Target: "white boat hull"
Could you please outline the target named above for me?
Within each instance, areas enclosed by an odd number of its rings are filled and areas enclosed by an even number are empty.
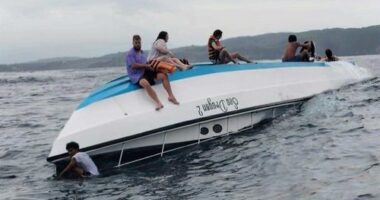
[[[245,128],[249,128],[263,120],[272,118],[278,115],[281,108],[298,105],[303,101],[315,95],[328,90],[336,89],[344,85],[356,82],[370,78],[370,74],[364,69],[347,62],[319,63],[321,64],[297,63],[284,65],[280,64],[242,65],[234,66],[230,65],[216,66],[201,66],[187,72],[178,72],[171,77],[172,88],[181,105],[175,105],[166,101],[167,95],[161,84],[156,84],[154,88],[165,107],[158,112],[154,110],[154,105],[143,89],[128,89],[130,83],[123,85],[124,83],[114,86],[93,93],[88,99],[101,99],[85,104],[74,112],[53,145],[48,160],[57,163],[67,159],[65,148],[66,143],[73,141],[78,142],[83,150],[94,156],[98,156],[111,153],[119,155],[117,162],[118,166],[152,156],[162,155],[167,152],[184,145],[195,144],[222,135],[236,133]],[[98,97],[108,93],[116,95],[102,99]],[[125,92],[118,93],[123,87],[127,88]],[[149,152],[141,156],[136,153]],[[207,128],[208,133],[204,134]]]

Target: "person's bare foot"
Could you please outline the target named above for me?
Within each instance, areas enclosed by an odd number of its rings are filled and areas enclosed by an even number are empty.
[[[181,71],[183,71],[183,68],[181,66],[177,65],[176,64],[176,68]]]
[[[161,103],[160,105],[156,105],[158,106],[154,109],[157,111],[158,111],[164,107]]]
[[[178,65],[177,67],[180,71],[184,71],[189,69],[189,65],[181,66]]]
[[[179,102],[174,98],[176,97],[168,97],[168,100],[174,104],[177,105],[179,105]]]

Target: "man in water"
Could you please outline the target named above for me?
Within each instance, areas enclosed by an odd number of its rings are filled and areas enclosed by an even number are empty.
[[[288,40],[282,60],[284,62],[300,62],[304,61],[308,59],[308,53],[307,51],[310,47],[310,43],[301,44],[298,42],[297,41],[297,37],[294,35],[289,35]],[[300,54],[296,55],[296,52],[298,47],[300,47],[304,48],[304,52],[303,50]]]
[[[208,53],[210,61],[214,64],[226,64],[232,61],[232,62],[236,64],[237,63],[236,59],[244,61],[248,63],[252,62],[238,53],[237,52],[233,53],[230,54],[222,45],[220,41],[220,40],[222,36],[222,31],[218,29],[214,31],[213,35],[211,35],[208,41]]]
[[[152,87],[155,83],[155,80],[161,80],[165,89],[168,94],[168,100],[174,104],[178,105],[179,103],[174,96],[171,87],[169,80],[166,74],[153,71],[152,67],[147,63],[147,59],[145,54],[143,50],[141,50],[141,39],[139,35],[133,35],[133,47],[127,52],[126,59],[127,69],[128,75],[132,83],[138,84],[147,91],[148,94],[155,103],[157,111],[164,107]]]
[[[92,160],[87,153],[83,152],[79,152],[79,147],[78,143],[74,142],[71,142],[66,144],[66,150],[67,150],[70,157],[70,162],[60,174],[59,177],[62,177],[66,172],[71,171],[73,172],[80,177],[93,176],[99,175],[98,169],[94,162]]]

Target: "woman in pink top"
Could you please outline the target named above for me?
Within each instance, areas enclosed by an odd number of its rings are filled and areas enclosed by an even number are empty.
[[[169,37],[167,32],[165,31],[161,31],[158,36],[156,40],[153,44],[150,53],[149,51],[148,62],[149,62],[153,60],[158,60],[170,63],[174,65],[182,70],[190,69],[190,65],[185,64],[183,63],[177,58],[174,55],[167,47],[166,44],[168,41]]]

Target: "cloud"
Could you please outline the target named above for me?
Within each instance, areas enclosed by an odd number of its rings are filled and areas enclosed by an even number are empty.
[[[170,0],[161,1],[153,0],[141,0],[137,1],[125,0],[30,0],[17,1],[9,0],[0,0],[0,63],[11,63],[51,57],[70,56],[92,57],[124,50],[130,48],[132,35],[138,33],[143,37],[143,49],[148,49],[160,30],[167,30],[170,35],[169,47],[173,48],[192,44],[199,45],[205,44],[209,35],[217,28],[222,29],[226,38],[244,35],[255,35],[268,32],[297,31],[336,27],[359,27],[371,25],[378,23],[378,11],[379,3],[375,0],[349,1],[337,0],[322,0],[317,2],[308,0],[303,1],[289,0],[242,0],[238,1],[216,0],[196,0],[192,1]]]

